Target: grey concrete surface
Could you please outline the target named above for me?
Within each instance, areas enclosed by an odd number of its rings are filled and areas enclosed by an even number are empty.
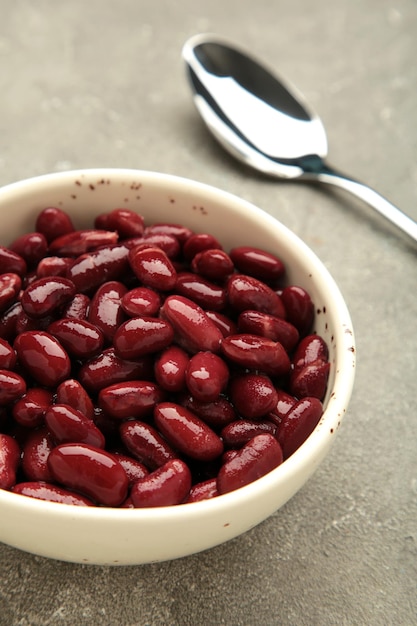
[[[417,623],[417,341],[416,250],[358,201],[341,193],[305,185],[276,183],[255,174],[233,161],[211,140],[194,111],[179,52],[187,37],[202,31],[218,32],[246,45],[296,83],[319,112],[327,128],[332,164],[370,184],[417,220],[417,6],[414,0],[293,0],[212,0],[206,3],[189,0],[130,0],[106,1],[0,0],[0,184],[47,172],[89,166],[129,166],[187,176],[239,194],[274,215],[304,239],[323,260],[339,284],[352,314],[358,350],[357,380],[349,410],[332,451],[311,480],[289,503],[257,528],[221,547],[173,562],[123,568],[84,566],[51,561],[0,544],[0,626],[85,625],[168,626],[273,626],[411,626]]]

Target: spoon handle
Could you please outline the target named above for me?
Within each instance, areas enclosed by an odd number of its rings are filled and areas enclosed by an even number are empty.
[[[324,183],[331,184],[351,193],[362,200],[382,215],[410,237],[417,243],[417,223],[412,219],[374,190],[366,185],[356,180],[346,176],[325,165],[322,170],[311,175],[312,179]],[[311,178],[308,174],[305,178]]]

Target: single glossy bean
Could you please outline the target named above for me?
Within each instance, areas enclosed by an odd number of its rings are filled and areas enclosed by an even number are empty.
[[[16,300],[22,287],[22,281],[19,275],[15,273],[10,272],[6,273],[0,274],[0,312],[6,311]]]
[[[213,402],[220,396],[221,392],[225,389],[229,379],[229,370],[224,360],[219,356],[208,351],[199,352],[192,356],[187,366],[185,379],[187,387],[193,397],[202,402]]]
[[[178,455],[156,429],[147,423],[136,420],[129,420],[120,424],[120,436],[122,441],[126,448],[133,456],[147,467],[153,470],[163,465],[170,460],[177,458]]]
[[[44,416],[47,409],[53,401],[53,395],[51,391],[40,387],[32,387],[27,390],[26,394],[19,399],[13,406],[12,412],[14,420],[20,425],[29,428],[35,428],[44,424]]]
[[[99,287],[91,299],[88,316],[88,320],[97,328],[101,331],[108,345],[112,342],[117,329],[126,319],[125,313],[121,305],[121,299],[128,291],[126,287],[123,283],[116,281],[108,281]]]
[[[26,331],[17,336],[14,342],[14,348],[20,361],[37,382],[47,387],[55,387],[66,378],[68,378],[71,370],[71,363],[67,353],[57,339],[49,333],[42,331]]]
[[[9,273],[14,273],[22,277],[26,275],[27,271],[27,265],[25,260],[18,254],[7,248],[3,246],[0,246],[0,274]]]
[[[153,368],[153,364],[149,357],[143,357],[134,361],[120,358],[115,352],[113,348],[108,348],[99,354],[83,364],[78,373],[79,382],[90,392],[97,392],[104,387],[121,382],[138,379],[147,379],[152,376]]]
[[[177,238],[172,235],[160,233],[156,233],[152,234],[146,233],[143,239],[143,242],[149,245],[155,246],[162,249],[168,257],[168,258],[172,260],[177,259],[181,251],[181,247],[179,242]]]
[[[298,344],[292,358],[292,363],[294,371],[299,371],[307,365],[311,364],[320,360],[326,362],[329,356],[327,344],[322,337],[316,334],[304,336]]]
[[[71,256],[76,257],[103,246],[109,246],[118,242],[118,234],[113,231],[90,229],[79,230],[62,235],[53,240],[49,246],[49,253],[53,255],[64,256]]]
[[[57,444],[78,442],[88,444],[97,448],[105,448],[105,439],[103,435],[93,422],[82,413],[69,405],[63,404],[53,404],[45,411],[45,423],[51,434],[54,440]]]
[[[281,343],[287,352],[291,352],[295,347],[299,340],[299,333],[295,326],[283,319],[259,311],[251,310],[241,312],[238,318],[238,328],[240,333],[246,333],[259,335],[280,343]]]
[[[85,293],[89,293],[105,282],[111,280],[118,280],[127,275],[128,275],[130,268],[128,260],[128,248],[122,244],[116,244],[112,246],[105,246],[97,250],[87,253],[76,258],[74,262],[68,269],[67,275],[74,283],[78,292]]]
[[[102,505],[112,507],[120,505],[126,498],[129,484],[127,475],[121,464],[109,453],[93,446],[81,443],[68,443],[56,446],[51,452],[48,458],[48,465],[56,481],[68,489],[78,491]]]
[[[301,337],[305,336],[311,329],[314,318],[314,305],[307,291],[301,287],[292,285],[284,288],[281,293],[281,298],[284,305],[287,316],[287,320],[295,326],[299,332]]]
[[[239,414],[245,418],[252,419],[256,419],[266,415],[273,410],[277,402],[277,391],[268,376],[261,374],[249,373],[237,376],[232,380],[229,386],[229,391],[231,400]]]
[[[292,372],[290,377],[289,388],[292,394],[298,398],[310,396],[323,400],[325,395],[327,386],[330,369],[330,363],[319,359],[318,360]]]
[[[20,448],[16,440],[10,435],[0,433],[0,489],[10,489],[16,482],[16,474],[20,461]]]
[[[181,396],[180,404],[202,419],[205,422],[214,429],[221,428],[237,419],[237,415],[233,406],[226,397],[220,397],[212,402],[202,402],[197,400],[191,395]]]
[[[102,331],[94,324],[88,321],[74,318],[62,318],[51,323],[46,331],[56,338],[68,353],[72,356],[79,359],[85,359],[91,357],[99,352],[104,344],[104,337]]]
[[[200,501],[210,499],[218,495],[217,488],[217,478],[212,478],[201,482],[197,483],[191,487],[190,491],[184,502],[185,503],[199,502]]]
[[[221,350],[224,356],[236,363],[244,367],[251,369],[259,370],[273,376],[280,376],[288,373],[290,368],[290,360],[287,353],[281,344],[260,336],[248,334],[239,334],[229,336],[223,339],[221,346]]]
[[[204,309],[209,309],[215,311],[220,311],[224,309],[227,299],[226,290],[220,286],[213,283],[202,277],[191,272],[182,272],[177,275],[175,287],[175,291],[179,294],[195,302]]]
[[[6,406],[13,403],[23,396],[26,391],[26,383],[23,377],[19,374],[6,369],[0,369],[0,406]]]
[[[62,318],[73,318],[81,320],[86,320],[88,316],[88,312],[90,304],[90,298],[85,294],[80,293],[76,293],[72,299],[65,305],[62,311]]]
[[[304,442],[314,430],[321,418],[323,411],[323,406],[318,398],[307,397],[298,401],[283,418],[277,432],[277,438],[282,448],[285,460],[292,455]]]
[[[223,443],[216,433],[204,422],[194,414],[183,406],[170,402],[164,402],[156,405],[154,412],[154,420],[157,428],[172,446],[191,458],[203,461],[211,461],[219,457],[223,451]]]
[[[142,216],[131,210],[124,208],[118,208],[106,213],[102,214],[96,217],[95,222],[95,228],[112,231],[117,231],[121,239],[132,237],[138,237],[142,235],[144,231],[144,220]]]
[[[163,400],[165,394],[159,386],[152,382],[135,380],[137,381],[123,382],[106,387],[99,392],[98,401],[100,408],[112,417],[118,419],[137,418],[142,419],[152,414],[155,405]]]
[[[186,390],[186,372],[190,357],[187,352],[178,346],[172,345],[163,351],[155,361],[154,370],[155,378],[159,385],[165,390],[174,393]]]
[[[135,287],[123,295],[121,299],[121,305],[126,314],[131,317],[144,316],[148,316],[152,317],[156,316],[159,311],[161,304],[161,296],[155,291],[146,287]]]
[[[149,247],[145,243],[144,246],[139,245],[133,248],[129,252],[129,262],[134,273],[144,286],[161,291],[169,291],[173,289],[176,283],[177,273],[171,261],[163,250],[157,247]]]
[[[268,433],[257,435],[246,444],[232,459],[228,461],[221,467],[217,477],[217,488],[219,494],[224,494],[235,490],[249,484],[265,475],[280,465],[283,460],[283,456],[281,448],[275,437]]]
[[[164,319],[142,316],[144,317],[132,318],[121,324],[115,333],[113,341],[114,349],[118,356],[124,359],[135,359],[142,356],[155,353],[169,346],[172,342],[174,335],[174,331],[170,323]]]
[[[47,207],[38,214],[36,221],[36,230],[44,235],[48,242],[50,242],[59,237],[74,231],[75,230],[71,219],[65,211],[55,207]]]
[[[23,309],[27,315],[33,318],[37,318],[44,317],[53,313],[57,309],[74,297],[76,290],[74,283],[67,278],[61,277],[50,277],[40,278],[29,285],[24,291],[21,297],[21,302]]]
[[[191,261],[191,267],[192,271],[210,280],[222,282],[234,272],[234,265],[229,255],[222,250],[216,249],[208,249],[196,254]]]
[[[212,235],[207,233],[197,233],[191,235],[185,242],[183,246],[183,254],[185,259],[189,262],[191,262],[194,256],[199,253],[205,250],[212,249],[216,249],[221,250],[222,246],[218,240]]]
[[[95,414],[94,411],[94,405],[90,397],[87,392],[78,380],[74,379],[67,379],[58,386],[56,393],[56,402],[59,404],[66,404],[79,411],[89,419],[93,419]]]
[[[61,276],[65,277],[68,271],[69,267],[73,264],[74,260],[69,257],[49,256],[51,257],[46,257],[40,260],[36,268],[36,274],[37,278],[44,278],[50,276]]]
[[[46,254],[48,249],[48,243],[46,238],[42,233],[36,232],[32,232],[20,236],[9,245],[9,249],[18,254],[24,259],[29,267],[34,268]]]
[[[181,245],[193,234],[193,231],[187,227],[179,224],[167,223],[156,223],[151,225],[150,225],[145,228],[145,235],[147,236],[157,234],[166,234],[174,237],[179,241]]]
[[[130,496],[135,508],[167,506],[177,505],[183,502],[189,493],[191,486],[191,473],[187,465],[181,459],[175,459],[168,462],[145,477],[137,481],[132,487]]]
[[[16,364],[17,359],[15,350],[13,348],[7,340],[0,338],[0,370],[13,370]]]
[[[177,295],[167,297],[161,308],[161,316],[169,321],[174,329],[177,342],[187,350],[193,353],[207,350],[215,353],[219,351],[221,342],[223,336],[220,330],[206,314],[201,307],[186,297]]]
[[[238,334],[238,328],[236,323],[228,317],[222,313],[215,311],[206,310],[205,312],[207,316],[211,319],[221,332],[224,337],[234,334]]]
[[[23,445],[21,466],[26,479],[30,481],[42,481],[53,482],[53,478],[48,466],[47,461],[49,455],[55,444],[51,435],[45,426],[33,431],[27,438]]]
[[[285,318],[286,312],[280,296],[267,285],[255,278],[244,274],[234,274],[228,279],[227,286],[228,300],[230,304],[236,311],[241,312],[245,310],[257,310],[278,317]]]
[[[285,267],[282,261],[274,255],[264,250],[249,246],[240,246],[233,248],[230,252],[230,256],[234,264],[239,272],[252,276],[262,281],[273,283],[283,278],[285,274]]]
[[[93,501],[81,495],[58,486],[54,484],[43,481],[29,481],[27,482],[22,482],[14,486],[12,490],[14,493],[50,502],[54,502],[67,505],[80,506],[95,506]]]
[[[277,433],[277,426],[268,420],[249,420],[241,419],[233,422],[224,427],[221,432],[221,437],[223,440],[225,446],[231,448],[240,448],[251,440],[255,436],[260,434],[269,433],[275,437]]]

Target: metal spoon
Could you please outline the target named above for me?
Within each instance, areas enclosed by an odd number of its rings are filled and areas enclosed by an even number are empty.
[[[252,57],[220,37],[202,34],[190,38],[183,47],[183,57],[187,66],[197,108],[209,129],[219,142],[235,157],[256,169],[278,178],[294,179],[331,184],[350,192],[368,204],[417,242],[417,223],[371,188],[338,172],[325,163],[328,151],[326,133],[321,121],[306,104],[303,98],[294,88],[272,73]]]

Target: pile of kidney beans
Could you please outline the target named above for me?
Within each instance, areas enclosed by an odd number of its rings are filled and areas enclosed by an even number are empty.
[[[288,458],[313,431],[323,412],[322,404],[329,373],[328,349],[322,337],[312,333],[315,306],[306,290],[285,283],[285,267],[277,256],[250,246],[239,246],[226,253],[216,237],[175,224],[145,225],[143,217],[127,209],[117,209],[98,216],[90,229],[76,230],[68,213],[50,206],[39,213],[33,232],[21,236],[7,247],[0,246],[0,488],[20,494],[66,504],[131,508],[173,505],[198,501],[230,492],[263,476]]]

